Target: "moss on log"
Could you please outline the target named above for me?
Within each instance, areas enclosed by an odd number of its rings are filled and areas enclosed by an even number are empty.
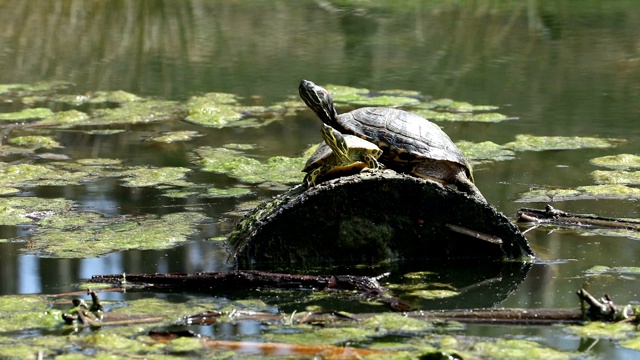
[[[524,237],[515,225],[492,206],[472,199],[467,195],[438,183],[386,170],[361,173],[328,181],[307,190],[300,185],[259,206],[244,217],[229,238],[234,258],[239,264],[274,263],[344,262],[355,263],[407,259],[488,259],[497,260],[512,259],[528,261],[533,257],[533,253]]]

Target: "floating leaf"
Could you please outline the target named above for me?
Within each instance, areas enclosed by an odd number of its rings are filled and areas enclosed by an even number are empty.
[[[123,103],[120,107],[111,109],[98,109],[93,112],[91,118],[82,123],[76,123],[79,125],[101,125],[146,123],[164,121],[177,118],[183,111],[182,105],[174,101],[160,100],[145,100]]]
[[[597,185],[593,186],[581,186],[574,189],[539,189],[529,191],[521,195],[517,202],[546,202],[594,199],[640,199],[640,189],[621,185]]]
[[[590,162],[595,165],[609,168],[619,170],[624,170],[634,168],[640,168],[640,156],[631,154],[618,154],[620,155],[605,156],[592,159]]]
[[[516,141],[504,144],[504,147],[517,151],[534,151],[557,150],[565,150],[589,148],[608,148],[616,146],[625,141],[618,139],[608,139],[588,137],[574,137],[552,136],[516,135]]]

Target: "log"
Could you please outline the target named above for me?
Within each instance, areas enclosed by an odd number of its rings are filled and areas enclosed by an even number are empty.
[[[527,241],[516,226],[505,216],[490,205],[473,199],[467,195],[436,182],[398,173],[390,170],[363,173],[331,180],[308,189],[300,185],[254,209],[241,220],[229,239],[232,249],[231,259],[245,268],[263,263],[303,264],[313,262],[355,263],[418,259],[481,259],[496,260],[515,259],[528,262],[534,257]]]

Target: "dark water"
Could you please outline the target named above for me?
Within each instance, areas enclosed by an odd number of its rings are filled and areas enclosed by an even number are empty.
[[[390,89],[417,90],[428,95],[502,107],[501,112],[520,119],[498,124],[464,123],[440,123],[453,140],[509,142],[518,134],[612,137],[629,141],[616,149],[517,153],[517,159],[478,166],[475,175],[478,186],[490,202],[509,216],[524,205],[513,201],[532,186],[576,186],[593,184],[588,173],[596,169],[587,161],[593,157],[623,153],[639,154],[640,85],[640,7],[636,1],[534,1],[421,1],[404,4],[340,10],[319,1],[72,1],[0,0],[0,84],[61,80],[76,83],[74,91],[123,90],[145,96],[179,99],[210,91],[237,93],[252,103],[267,104],[294,96],[300,79],[381,90]],[[223,214],[235,207],[235,200],[218,200],[209,202],[206,212],[216,221],[202,225],[202,232],[186,245],[164,251],[125,251],[94,259],[54,259],[20,255],[24,242],[0,243],[0,294],[65,292],[74,283],[93,274],[182,271],[226,270],[223,248],[205,239],[227,233],[230,227]],[[623,237],[583,236],[569,232],[532,231],[526,235],[541,259],[563,261],[534,265],[516,291],[499,305],[514,307],[559,307],[576,305],[575,290],[590,280],[592,293],[612,292],[620,303],[640,299],[640,286],[634,278],[592,282],[583,272],[594,265],[638,266],[640,243]],[[189,146],[218,146],[228,142],[257,144],[256,157],[279,155],[296,156],[310,144],[320,141],[316,119],[304,116],[287,119],[259,129],[198,130],[208,135],[188,146],[157,154],[136,142],[142,132],[194,128],[190,124],[156,125],[107,139],[62,132],[58,137],[70,157],[118,157],[130,164],[185,167]],[[37,197],[63,197],[77,201],[80,206],[109,215],[137,212],[166,213],[172,203],[160,199],[150,190],[122,189],[117,182],[108,181],[66,189],[33,189]],[[555,205],[563,210],[619,217],[638,217],[640,207],[636,201],[571,201]],[[0,227],[2,238],[23,236],[25,229]],[[201,174],[201,180],[223,185],[230,180]],[[502,329],[477,327],[478,333],[499,334]],[[623,358],[627,352],[620,350],[611,356]],[[552,340],[546,329],[539,336]]]

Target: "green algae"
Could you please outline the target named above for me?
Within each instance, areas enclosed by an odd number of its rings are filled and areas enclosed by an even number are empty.
[[[417,297],[419,298],[428,300],[452,297],[460,295],[460,293],[456,291],[441,289],[434,289],[430,290],[416,290],[408,292],[407,296]]]
[[[559,150],[566,150],[592,148],[609,148],[617,146],[625,141],[618,139],[611,139],[588,137],[575,137],[553,136],[536,136],[535,135],[516,135],[515,141],[502,145],[506,148],[516,151],[536,151]]]
[[[144,100],[143,98],[131,93],[125,91],[119,90],[114,91],[97,91],[93,93],[86,97],[88,99],[87,102],[92,103],[121,103]]]
[[[618,154],[620,155],[605,156],[592,159],[590,161],[593,165],[605,167],[617,170],[623,170],[636,168],[640,168],[640,156],[631,154]]]
[[[82,123],[74,123],[77,125],[103,125],[147,123],[165,121],[173,119],[178,119],[184,111],[182,106],[179,102],[164,100],[155,100],[145,99],[145,100],[123,103],[120,107],[105,109],[96,109],[91,115],[90,119]]]
[[[50,125],[53,127],[59,127],[64,128],[73,126],[77,124],[85,124],[90,121],[90,117],[86,113],[75,110],[56,112],[44,118],[37,123],[43,125]]]
[[[412,109],[411,112],[433,121],[443,121],[466,122],[476,122],[495,123],[507,120],[512,120],[516,119],[502,114],[490,112],[486,113],[476,113],[456,112],[438,111],[427,109]]]
[[[29,108],[31,109],[26,109],[16,112],[4,113],[0,113],[0,121],[24,121],[41,119],[46,118],[53,115],[53,111],[47,108]]]
[[[501,161],[513,159],[515,156],[515,152],[495,143],[488,141],[477,143],[466,141],[460,141],[455,143],[468,160],[480,160]]]
[[[189,141],[195,138],[205,136],[196,131],[174,131],[172,132],[167,132],[161,135],[149,138],[148,141],[156,142],[161,143],[169,143]]]
[[[138,249],[145,250],[170,248],[188,240],[187,236],[195,232],[195,226],[207,217],[201,214],[192,212],[169,214],[161,217],[149,216],[110,218],[103,218],[93,213],[71,211],[52,215],[47,218],[35,231],[30,240],[30,247],[25,252],[38,254],[42,256],[66,258],[85,258],[98,256],[121,250]]]
[[[151,187],[160,185],[181,186],[187,186],[191,183],[183,180],[187,173],[191,171],[191,169],[179,167],[164,167],[160,168],[140,167],[135,167],[122,172],[125,177],[122,181],[122,186],[133,187]]]
[[[239,197],[247,195],[252,193],[251,189],[247,188],[233,187],[235,188],[219,188],[211,187],[207,189],[206,193],[202,195],[202,197],[217,198],[222,198]]]
[[[44,201],[36,197],[2,197],[0,200],[0,225],[17,225],[34,223],[37,219],[52,215],[59,212],[65,212],[69,210],[74,203],[69,200],[57,198]]]
[[[51,310],[44,296],[6,295],[8,296],[0,296],[0,307],[2,310],[0,313],[0,333],[32,328],[51,327],[61,324],[61,311]]]
[[[541,189],[531,190],[525,193],[521,194],[519,198],[516,202],[547,202],[577,200],[608,199],[619,199],[623,200],[640,199],[640,189],[616,184],[611,185],[602,185],[582,186],[571,189]]]
[[[474,343],[472,348],[468,352],[476,356],[485,357],[493,359],[507,359],[514,360],[521,359],[525,360],[534,359],[559,360],[578,358],[578,353],[560,351],[545,347],[533,341],[512,339],[506,339],[494,342],[480,341]],[[462,352],[463,357],[466,352]]]
[[[373,106],[392,107],[416,105],[420,102],[416,97],[411,97],[407,95],[409,93],[400,93],[400,91],[389,91],[373,94],[370,90],[362,88],[356,88],[347,86],[333,85],[327,85],[326,88],[332,95],[334,100],[337,104],[346,104],[354,106]]]
[[[4,186],[11,187],[55,186],[72,185],[76,185],[89,180],[93,177],[90,174],[82,171],[67,171],[51,165],[17,164],[9,165],[4,163],[0,163],[0,181]]]
[[[590,275],[616,274],[625,274],[640,275],[640,267],[612,267],[601,265],[597,265],[585,270],[585,274]]]
[[[635,332],[635,325],[628,323],[616,323],[594,322],[590,322],[579,326],[569,326],[565,328],[567,331],[584,338],[610,339],[614,339],[618,340],[628,338],[631,334]]]
[[[277,156],[270,158],[264,163],[252,158],[246,157],[239,151],[233,149],[221,148],[202,147],[195,150],[196,154],[201,158],[197,161],[202,167],[202,171],[215,172],[213,173],[225,174],[246,183],[261,183],[265,182],[286,183],[297,183],[301,182],[303,175],[301,171],[306,161],[305,157],[293,158],[281,156]]]
[[[43,148],[47,149],[62,148],[63,146],[52,137],[46,136],[18,136],[20,137],[15,137],[8,140],[9,143],[15,145],[20,146],[27,147],[31,149],[38,149]]]
[[[636,185],[640,185],[640,171],[624,171],[620,170],[612,171],[608,171],[596,170],[591,173],[591,175],[594,180],[596,184],[619,184]]]

